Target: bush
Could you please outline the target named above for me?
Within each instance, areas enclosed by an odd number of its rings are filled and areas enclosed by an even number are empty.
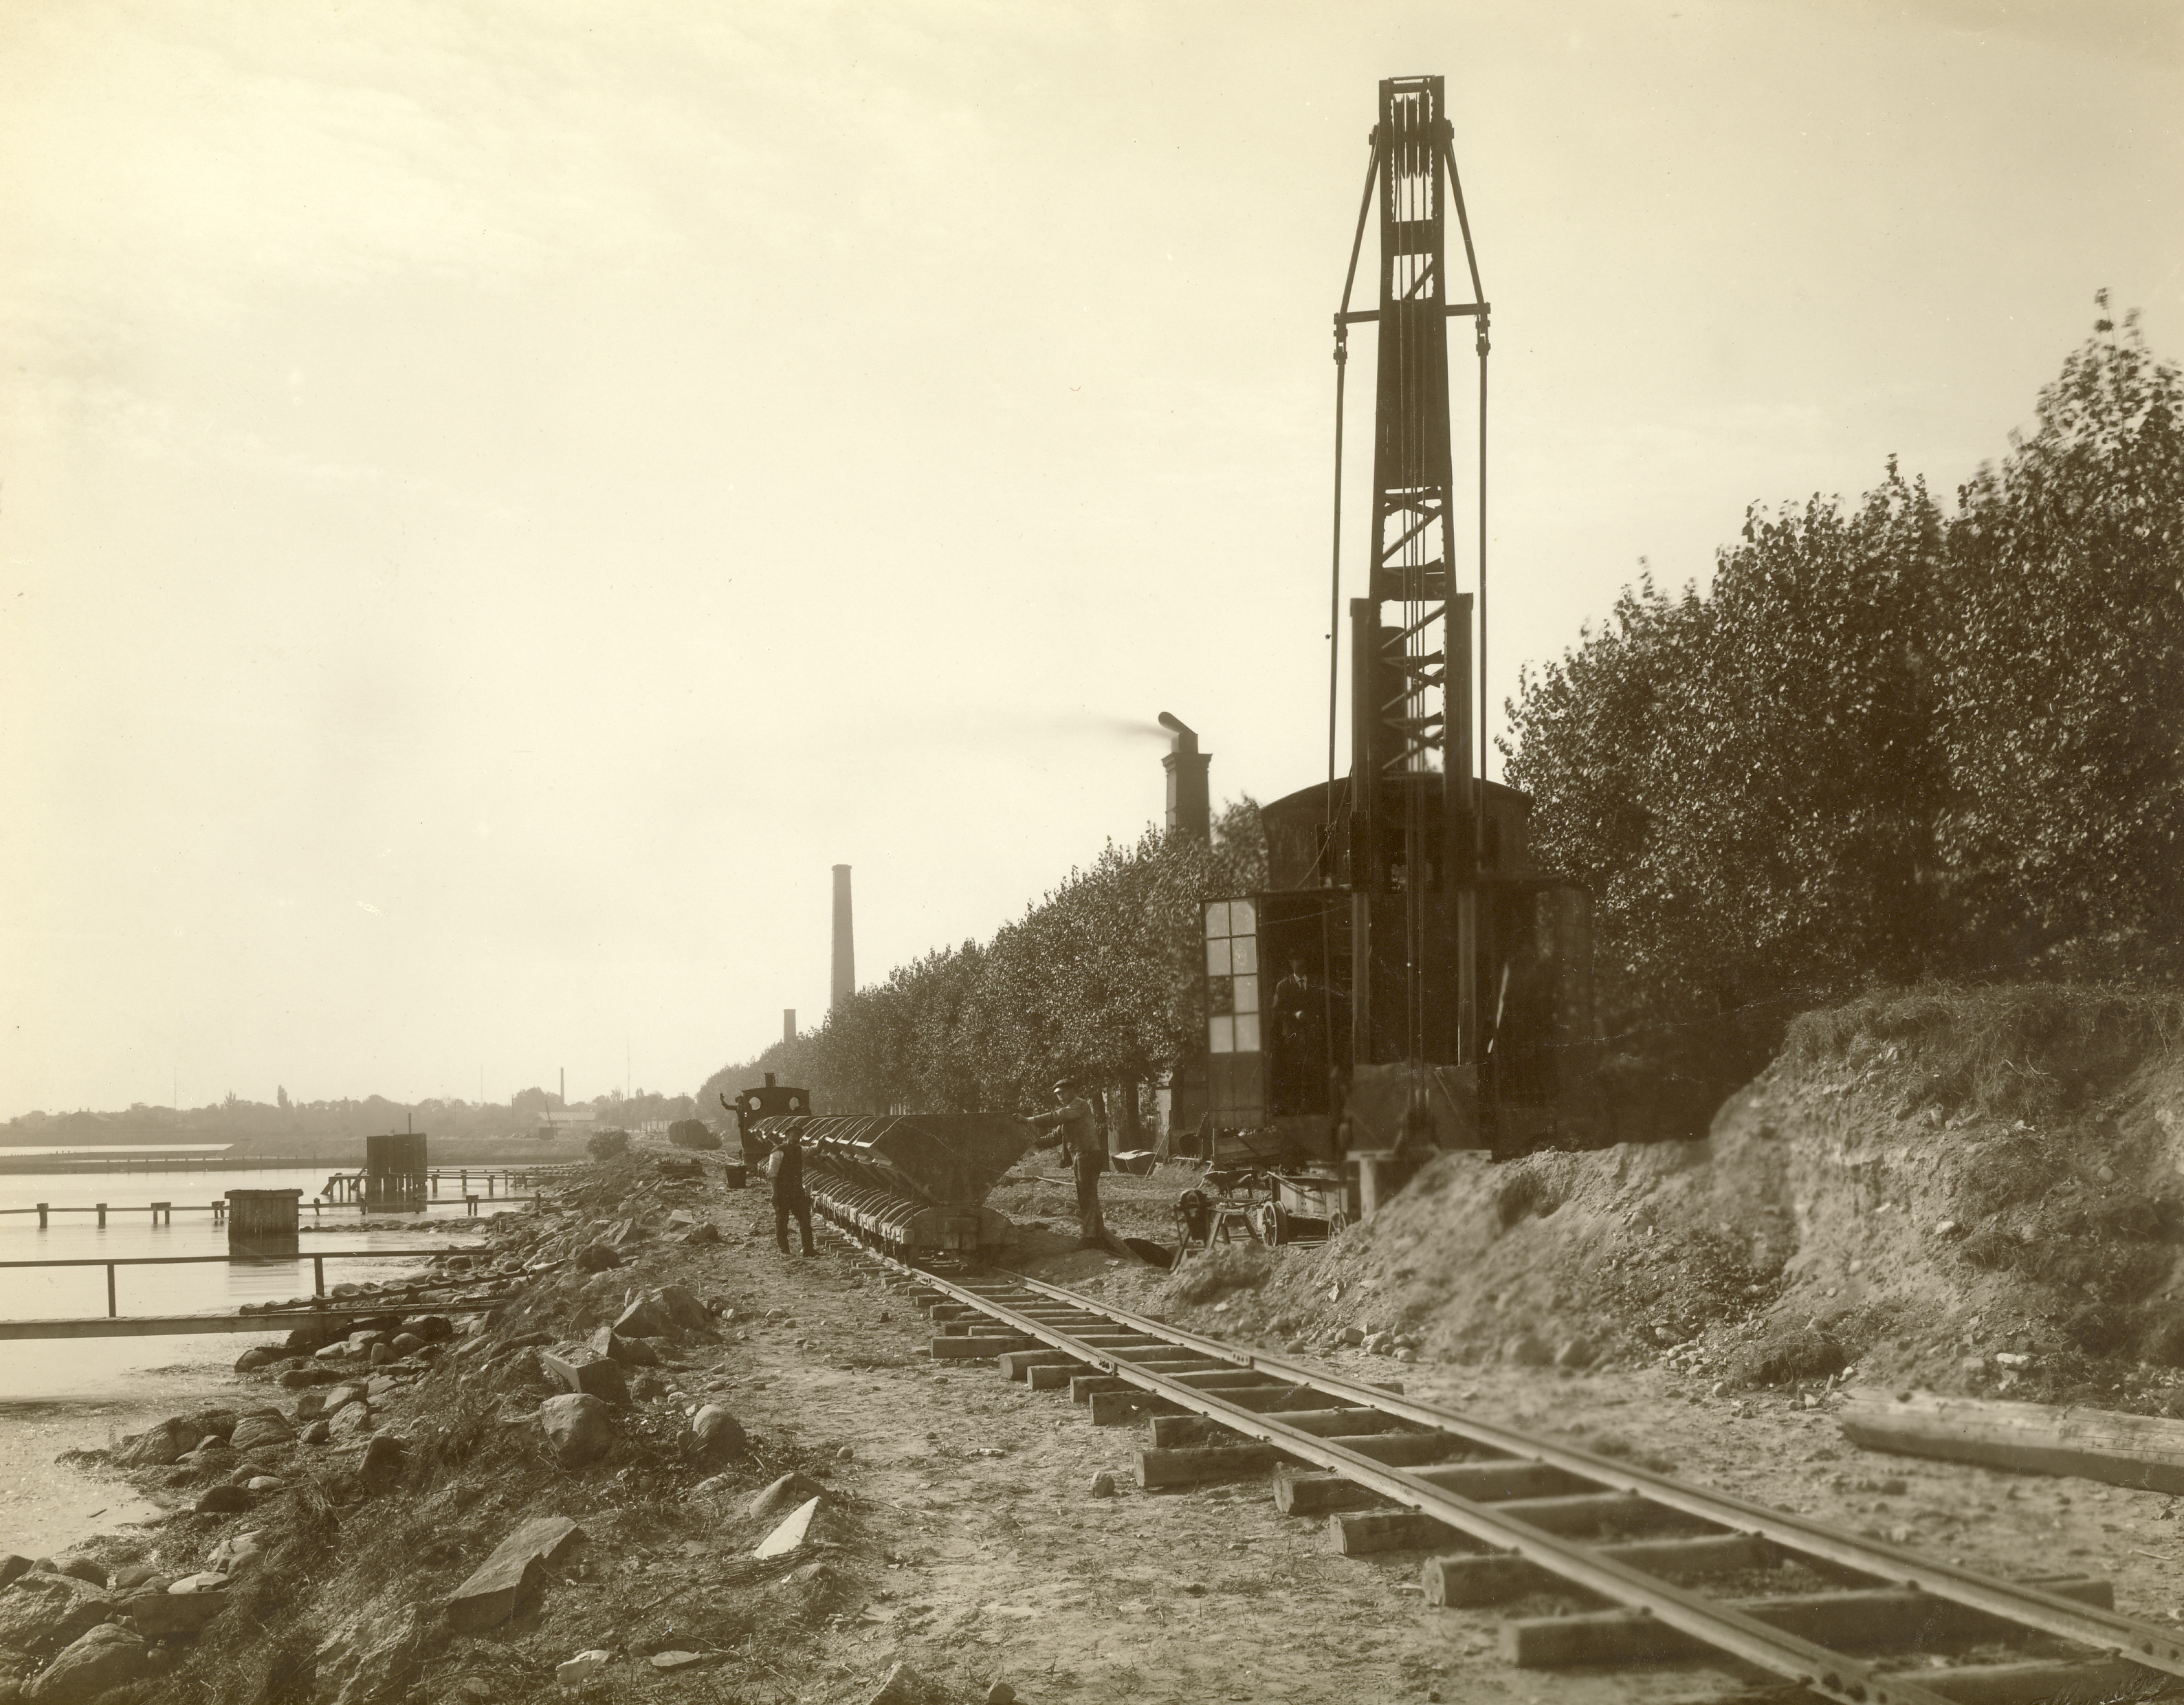
[[[630,1147],[630,1137],[627,1131],[617,1128],[596,1132],[587,1142],[586,1151],[593,1161],[604,1162],[626,1154]]]

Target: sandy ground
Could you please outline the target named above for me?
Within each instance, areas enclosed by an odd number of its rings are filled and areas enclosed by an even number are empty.
[[[820,1259],[781,1258],[754,1217],[754,1236],[704,1259],[711,1286],[745,1310],[788,1309],[722,1357],[736,1410],[751,1428],[827,1450],[851,1447],[837,1480],[866,1517],[857,1594],[788,1699],[863,1698],[889,1663],[905,1659],[956,1699],[1005,1679],[1027,1700],[1111,1700],[1610,1699],[1702,1697],[1751,1678],[1697,1665],[1579,1675],[1519,1672],[1496,1655],[1500,1612],[1428,1609],[1415,1589],[1422,1553],[1348,1559],[1326,1552],[1320,1524],[1279,1515],[1266,1480],[1148,1495],[1132,1479],[1139,1429],[1095,1429],[1064,1394],[1033,1393],[983,1363],[933,1363],[923,1356],[930,1329],[905,1301],[855,1273],[851,1251],[830,1238]],[[1997,1574],[2081,1569],[2114,1579],[2120,1609],[2167,1617],[2184,1597],[2170,1502],[2157,1496],[1861,1453],[1841,1440],[1826,1411],[1711,1396],[1669,1373],[1391,1366],[1383,1359],[1345,1353],[1320,1364],[1357,1378],[1403,1373],[1412,1394],[1491,1419],[1653,1460],[1688,1478],[1903,1541]],[[1113,1470],[1121,1492],[1111,1501],[1089,1496],[1097,1471]],[[1576,1602],[1535,1599],[1524,1608],[1540,1614]]]
[[[547,1478],[543,1503],[469,1488],[443,1512],[437,1497],[412,1510],[415,1592],[443,1596],[515,1520],[543,1509],[575,1515],[592,1535],[582,1565],[550,1591],[539,1613],[434,1657],[426,1699],[556,1698],[552,1665],[588,1646],[616,1654],[586,1697],[863,1702],[893,1663],[906,1660],[928,1683],[920,1705],[977,1699],[999,1679],[1028,1702],[1441,1700],[1662,1701],[1716,1698],[1757,1678],[1701,1664],[1572,1674],[1516,1671],[1497,1655],[1502,1612],[1429,1609],[1417,1589],[1421,1553],[1346,1559],[1326,1551],[1322,1525],[1278,1514],[1267,1479],[1148,1494],[1134,1485],[1139,1429],[1095,1429],[1065,1393],[1032,1393],[985,1364],[932,1362],[929,1325],[905,1299],[857,1270],[857,1251],[828,1232],[816,1259],[777,1254],[761,1198],[708,1188],[697,1205],[725,1234],[709,1248],[652,1245],[613,1284],[679,1282],[736,1310],[719,1344],[690,1340],[673,1355],[659,1390],[621,1424],[667,1427],[699,1396],[725,1402],[750,1432],[755,1455],[720,1492],[694,1494],[698,1470],[682,1469],[671,1493],[631,1470]],[[1353,1378],[1401,1377],[1414,1396],[1617,1454],[2002,1574],[2081,1570],[2113,1579],[2120,1610],[2170,1619],[2184,1603],[2184,1558],[2169,1499],[2093,1485],[1861,1453],[1839,1439],[1831,1416],[1770,1396],[1714,1398],[1704,1383],[1659,1368],[1592,1373],[1425,1362],[1408,1368],[1345,1351],[1318,1363]],[[788,1463],[824,1474],[835,1506],[815,1555],[830,1574],[828,1591],[798,1599],[780,1579],[754,1582],[744,1558],[766,1526],[743,1511],[752,1488]],[[181,1517],[153,1541],[162,1568],[192,1567],[233,1518]],[[1038,1264],[1105,1288],[1128,1276],[1104,1254],[1056,1251]],[[714,1641],[717,1658],[667,1674],[644,1661],[654,1651]],[[1518,1608],[1545,1614],[1577,1602],[1540,1595]],[[1114,1472],[1117,1496],[1090,1495],[1101,1469]]]

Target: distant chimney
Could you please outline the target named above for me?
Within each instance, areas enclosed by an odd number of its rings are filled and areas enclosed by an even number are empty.
[[[830,1011],[838,1008],[855,990],[855,980],[850,866],[840,863],[833,866],[833,890],[832,975]]]
[[[1157,720],[1173,733],[1172,751],[1162,760],[1166,775],[1166,827],[1171,832],[1179,832],[1203,843],[1211,842],[1211,817],[1208,775],[1211,755],[1199,752],[1197,734],[1171,713],[1162,711]]]
[[[795,1009],[783,1009],[783,1039],[784,1044],[794,1043],[796,1038],[796,1027]]]

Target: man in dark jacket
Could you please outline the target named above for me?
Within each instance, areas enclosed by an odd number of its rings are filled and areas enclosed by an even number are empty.
[[[811,1201],[803,1183],[803,1156],[795,1134],[792,1132],[784,1136],[767,1162],[778,1248],[788,1254],[788,1224],[793,1214],[800,1228],[803,1256],[816,1256],[812,1227]]]
[[[1094,1110],[1071,1078],[1061,1078],[1054,1084],[1056,1111],[1031,1118],[1033,1126],[1053,1131],[1053,1134],[1038,1141],[1040,1148],[1060,1146],[1074,1177],[1083,1246],[1105,1245],[1106,1233],[1099,1194],[1099,1176],[1107,1167],[1107,1154],[1100,1139]]]

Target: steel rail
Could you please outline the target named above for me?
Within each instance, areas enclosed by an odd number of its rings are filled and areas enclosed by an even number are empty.
[[[1235,1407],[1214,1396],[1116,1356],[971,1287],[891,1261],[918,1280],[956,1297],[1017,1330],[1177,1403],[1422,1511],[1482,1541],[1521,1556],[1551,1573],[1658,1619],[1707,1644],[1847,1705],[1954,1705],[1946,1696],[1913,1680],[1903,1680],[1665,1582],[1575,1541],[1564,1540],[1266,1414]],[[1142,1318],[1086,1303],[1063,1290],[1020,1279],[1011,1282],[1080,1302],[1088,1311],[1122,1323]],[[1148,1321],[1150,1335],[1177,1340],[1173,1329]],[[1244,1366],[1233,1347],[1207,1352]]]
[[[1085,1299],[1080,1293],[996,1269],[1005,1282],[1095,1311],[1123,1325],[1332,1395],[1348,1398],[1512,1456],[1555,1467],[1725,1527],[1755,1533],[1793,1551],[1813,1556],[2173,1674],[2184,1676],[2184,1643],[2155,1626],[2029,1586],[2000,1580],[1724,1493],[1708,1490],[1574,1447],[1561,1446],[1304,1366],[1280,1357],[1248,1350]],[[1407,1492],[1398,1502],[1416,1503]]]

